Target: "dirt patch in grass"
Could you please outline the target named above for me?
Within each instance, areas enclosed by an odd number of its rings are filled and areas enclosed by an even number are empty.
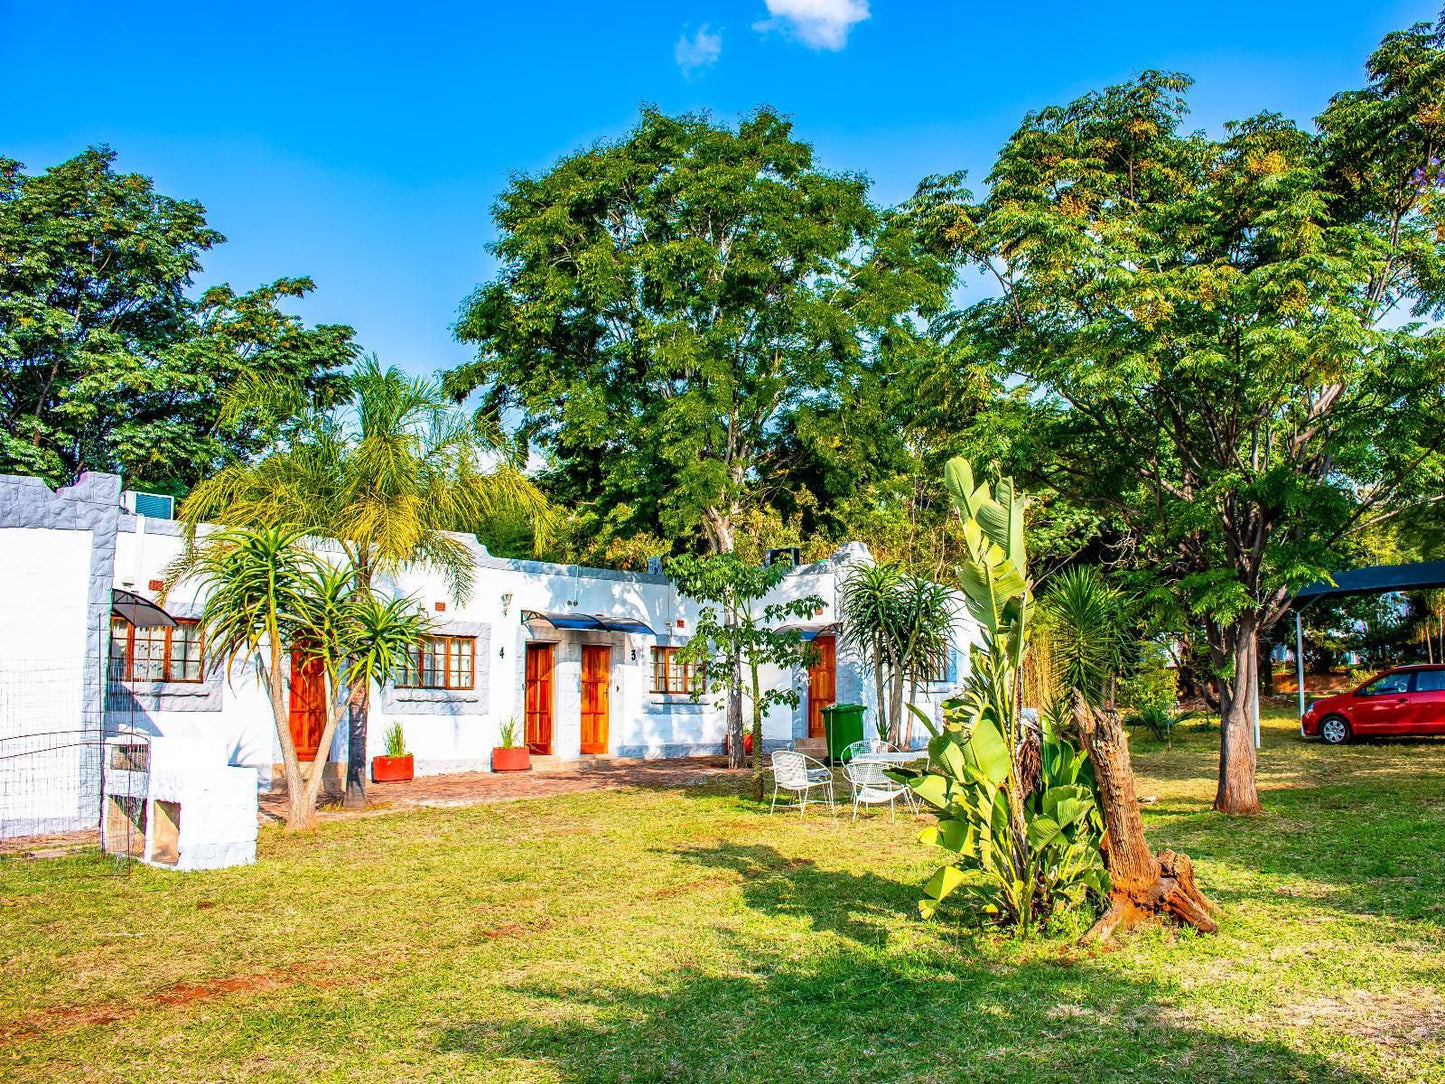
[[[1417,988],[1387,995],[1358,989],[1344,996],[1312,998],[1292,1006],[1286,1014],[1290,1022],[1302,1027],[1325,1027],[1351,1035],[1380,1046],[1399,1047],[1445,1040],[1445,1001],[1431,989]]]
[[[41,1035],[52,1036],[80,1029],[115,1024],[156,1008],[185,1008],[227,997],[270,992],[303,985],[317,990],[362,981],[354,975],[366,968],[351,968],[353,975],[337,975],[343,965],[339,961],[316,964],[294,964],[268,971],[194,982],[180,982],[158,989],[139,1001],[114,1001],[84,1006],[52,1008],[38,1011],[11,1021],[0,1022],[0,1044]]]

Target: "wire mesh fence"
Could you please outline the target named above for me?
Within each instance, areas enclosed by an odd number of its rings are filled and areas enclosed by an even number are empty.
[[[149,740],[136,731],[135,701],[116,686],[108,687],[84,660],[0,659],[0,860],[63,857],[76,872],[124,872],[143,851]]]

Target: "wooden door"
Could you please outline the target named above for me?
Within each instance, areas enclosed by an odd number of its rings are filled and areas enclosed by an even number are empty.
[[[293,652],[290,677],[289,726],[298,757],[303,762],[315,761],[326,719],[326,693],[324,668],[321,659],[307,657],[299,652]]]
[[[611,648],[602,645],[583,645],[582,650],[581,702],[581,728],[580,751],[585,754],[604,754],[608,752],[608,727]]]
[[[550,755],[552,748],[553,672],[556,645],[548,643],[528,643],[525,649],[525,741],[530,752],[540,755]]]
[[[822,710],[836,701],[836,638],[831,635],[820,635],[813,640],[814,658],[809,670],[809,681],[807,703],[808,737],[825,737],[825,729]]]

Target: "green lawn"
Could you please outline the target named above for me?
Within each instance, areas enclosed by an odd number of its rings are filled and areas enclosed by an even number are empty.
[[[1188,734],[1173,751],[1137,744],[1136,761],[1151,839],[1192,853],[1203,885],[1226,910],[1219,936],[1204,938],[1159,928],[1139,932],[1105,953],[1082,953],[1064,940],[1021,943],[913,917],[917,889],[932,860],[913,840],[918,824],[771,816],[717,788],[596,793],[497,806],[396,813],[328,824],[304,839],[265,830],[255,868],[184,876],[141,868],[120,882],[80,873],[69,860],[0,863],[0,1079],[8,1081],[1117,1081],[1445,1081],[1445,741],[1366,745],[1331,751],[1299,740],[1284,717],[1269,724],[1262,762],[1265,817],[1232,823],[1210,812],[1215,734]]]

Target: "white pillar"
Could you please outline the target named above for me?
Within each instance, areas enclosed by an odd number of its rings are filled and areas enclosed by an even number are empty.
[[[1304,670],[1303,665],[1302,638],[1302,625],[1300,609],[1295,609],[1296,641],[1297,685],[1299,715],[1301,722],[1305,712]]]

